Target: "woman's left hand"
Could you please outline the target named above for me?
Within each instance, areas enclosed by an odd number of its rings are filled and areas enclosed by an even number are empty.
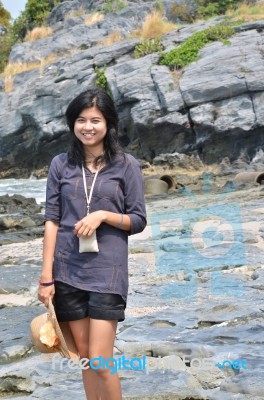
[[[79,237],[84,236],[91,236],[93,233],[100,225],[104,220],[105,218],[105,212],[100,210],[101,211],[96,211],[89,214],[85,217],[76,223],[74,227],[74,233]]]

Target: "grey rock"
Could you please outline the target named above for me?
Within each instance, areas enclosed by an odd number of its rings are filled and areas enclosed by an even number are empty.
[[[263,93],[259,92],[261,93],[254,93],[252,96],[252,100],[255,114],[256,118],[256,122],[258,126],[263,126],[264,118],[264,110],[263,101],[264,97]]]
[[[220,391],[235,393],[239,393],[250,394],[254,396],[263,396],[263,370],[262,373],[258,373],[251,371],[246,371],[234,377],[230,378],[222,383],[220,387]],[[252,378],[254,375],[254,384],[252,384]]]
[[[52,10],[47,19],[47,23],[52,26],[56,24],[57,22],[64,21],[66,16],[67,16],[72,12],[76,11],[80,11],[81,8],[86,11],[89,10],[94,1],[90,0],[86,1],[78,0],[73,0],[69,1],[64,1],[62,2]]]
[[[250,96],[244,95],[220,102],[209,103],[192,108],[190,112],[191,117],[194,124],[194,128],[199,142],[203,142],[205,134],[203,134],[205,125],[207,132],[218,134],[225,132],[229,129],[231,131],[236,129],[240,129],[244,131],[249,131],[254,128],[256,121],[255,114]],[[202,129],[198,128],[200,124],[203,128]],[[243,119],[243,125],[240,124]],[[213,127],[210,132],[210,127]]]
[[[43,234],[43,228],[44,218],[41,213],[42,207],[36,203],[35,198],[26,198],[20,195],[8,196],[10,195],[0,196],[0,242],[1,244],[26,240],[30,237],[37,237]]]
[[[6,364],[19,359],[27,357],[34,349],[30,337],[29,325],[33,318],[38,315],[45,312],[45,308],[37,306],[25,307],[7,307],[0,309],[1,321],[0,344],[0,364]]]
[[[136,45],[139,41],[136,39],[132,39],[118,43],[116,43],[111,46],[102,46],[98,52],[99,49],[94,49],[91,53],[92,56],[93,54],[95,64],[100,67],[109,64],[113,63],[118,62],[120,58],[127,54],[131,54],[131,53],[134,49]],[[131,57],[129,57],[129,58],[131,62]]]
[[[107,30],[103,29],[95,29],[84,24],[79,25],[79,24],[65,30],[58,31],[51,37],[40,39],[36,41],[19,44],[14,45],[9,56],[9,63],[15,63],[20,62],[24,63],[28,62],[39,61],[48,57],[53,54],[57,54],[64,53],[76,48],[81,48],[83,44],[88,48],[97,44],[103,37],[107,35]]]
[[[8,213],[21,211],[25,211],[31,214],[39,213],[40,212],[42,207],[38,205],[35,198],[27,198],[21,195],[16,194],[11,196],[9,195],[4,195],[0,196],[0,213]]]
[[[178,167],[186,169],[198,169],[204,166],[201,160],[198,155],[193,154],[191,156],[174,152],[175,153],[161,154],[153,159],[153,164],[156,165],[167,165],[171,167],[172,168],[176,168]]]
[[[171,73],[166,66],[153,66],[151,69],[151,75],[154,82],[162,109],[169,111],[170,113],[184,109],[184,103],[179,88],[173,78]],[[182,126],[184,123],[182,121]]]
[[[0,266],[0,279],[1,285],[0,292],[1,294],[16,293],[21,293],[29,291],[32,286],[37,284],[37,281],[40,275],[41,270],[40,266],[36,265],[28,264],[23,264],[21,261],[21,265],[17,266],[12,266],[12,269],[8,266]]]
[[[140,4],[134,5],[129,5],[122,10],[118,12],[105,17],[104,20],[100,21],[98,24],[102,29],[106,29],[109,33],[115,31],[120,31],[123,35],[127,35],[131,33],[135,29],[140,26],[143,21],[147,15],[151,13],[154,8],[152,1],[147,3]]]

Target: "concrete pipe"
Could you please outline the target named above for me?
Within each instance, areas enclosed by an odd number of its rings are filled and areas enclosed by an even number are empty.
[[[173,177],[169,175],[164,175],[160,177],[160,180],[162,180],[166,182],[167,182],[168,186],[169,189],[174,188],[175,190],[176,186],[176,183]]]
[[[160,179],[152,178],[148,179],[147,178],[144,182],[144,192],[146,195],[151,194],[155,195],[158,194],[167,194],[168,192],[169,187],[168,183]]]
[[[237,185],[249,183],[253,183],[264,184],[264,172],[243,172],[237,174],[234,179],[234,183]]]

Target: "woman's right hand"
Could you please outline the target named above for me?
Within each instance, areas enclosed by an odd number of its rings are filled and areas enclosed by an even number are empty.
[[[54,284],[52,285],[47,287],[39,285],[38,292],[38,299],[47,307],[48,307],[49,299],[50,297],[52,301],[55,292],[55,288]]]

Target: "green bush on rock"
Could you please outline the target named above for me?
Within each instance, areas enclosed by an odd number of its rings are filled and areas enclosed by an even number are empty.
[[[166,65],[174,68],[179,69],[184,67],[197,59],[200,50],[207,44],[218,40],[222,41],[226,40],[234,34],[234,30],[232,26],[228,25],[221,24],[211,27],[199,32],[197,32],[194,34],[182,44],[176,48],[172,50],[167,53],[163,53],[161,57],[160,64]]]
[[[171,13],[173,17],[176,17],[185,22],[190,23],[194,22],[198,18],[206,18],[218,15],[224,15],[228,9],[233,8],[242,3],[243,3],[243,0],[183,0],[179,5],[178,2],[173,3],[171,7]]]
[[[240,0],[198,0],[198,5],[197,10],[199,15],[205,17],[209,17],[217,15],[225,14],[228,8],[235,7],[238,3],[242,3],[242,1]]]
[[[101,11],[105,14],[113,13],[121,11],[125,6],[126,8],[126,2],[122,0],[106,0],[102,6],[101,9]]]
[[[98,66],[93,67],[97,75],[96,81],[96,85],[107,91],[108,91],[108,88],[107,79],[105,75],[106,67],[106,65],[105,64],[101,70]]]
[[[0,2],[0,24],[4,25],[4,26],[8,27],[11,19],[11,15],[10,14],[4,7],[1,1]]]

